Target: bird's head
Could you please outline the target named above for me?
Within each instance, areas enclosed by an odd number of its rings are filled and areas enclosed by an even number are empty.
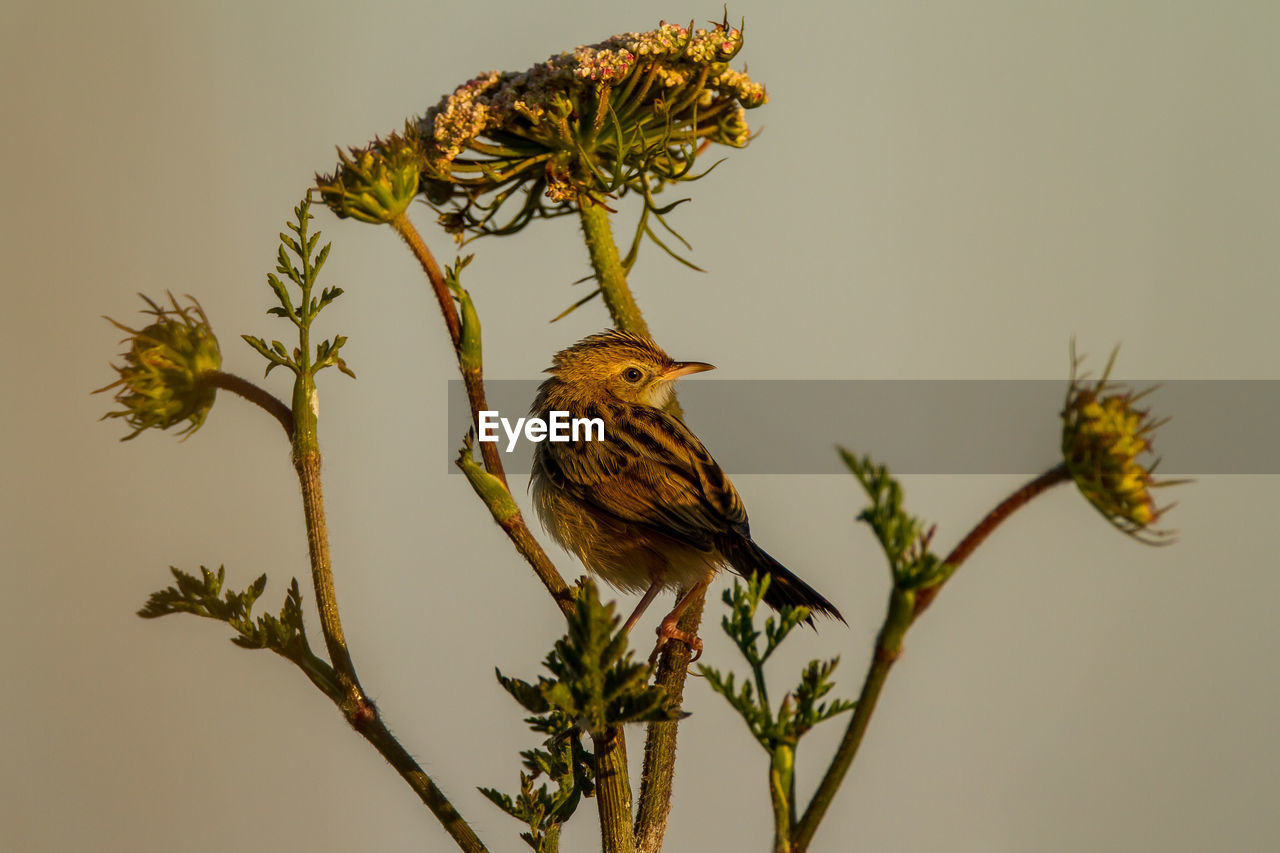
[[[671,400],[673,382],[685,375],[714,369],[713,365],[701,362],[679,362],[672,359],[650,339],[633,333],[611,330],[588,337],[556,355],[549,371],[561,384],[583,393],[601,393],[625,402],[662,408]]]

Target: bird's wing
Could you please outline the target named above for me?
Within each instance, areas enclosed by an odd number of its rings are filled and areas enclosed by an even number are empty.
[[[552,482],[578,499],[623,520],[645,525],[700,549],[711,551],[717,536],[733,531],[749,536],[746,511],[735,488],[699,440],[679,419],[651,406],[629,407],[608,420],[604,440],[571,444],[546,442],[539,445],[545,472]]]

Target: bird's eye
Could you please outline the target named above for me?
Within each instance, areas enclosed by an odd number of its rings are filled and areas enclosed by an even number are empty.
[[[638,382],[642,377],[642,372],[638,369],[634,367],[631,367],[624,371],[623,376],[626,381],[632,383]]]

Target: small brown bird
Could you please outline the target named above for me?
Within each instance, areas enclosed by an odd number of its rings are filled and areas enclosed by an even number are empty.
[[[830,602],[758,546],[750,536],[746,510],[734,486],[697,437],[678,418],[662,409],[671,399],[675,379],[714,368],[703,362],[676,362],[652,341],[640,335],[614,330],[593,335],[556,355],[531,409],[531,415],[547,420],[551,411],[569,412],[569,417],[603,420],[603,440],[543,441],[536,445],[531,484],[536,511],[548,532],[592,572],[622,591],[645,593],[623,628],[629,631],[662,588],[681,588],[687,591],[658,627],[658,648],[674,637],[701,653],[701,639],[675,627],[694,596],[707,588],[717,570],[725,566],[748,578],[753,572],[772,577],[764,601],[776,609],[783,605],[805,605],[815,612],[845,621]]]

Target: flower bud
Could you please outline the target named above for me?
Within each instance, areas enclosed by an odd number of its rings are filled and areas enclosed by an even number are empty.
[[[1152,419],[1149,410],[1138,408],[1135,403],[1147,393],[1108,386],[1106,373],[1092,388],[1073,377],[1063,413],[1062,452],[1069,473],[1086,499],[1118,529],[1149,542],[1157,542],[1171,533],[1151,528],[1169,507],[1157,508],[1150,492],[1153,487],[1175,484],[1171,481],[1157,483],[1152,474],[1155,464],[1145,465],[1138,457],[1151,455],[1153,434],[1165,421]]]
[[[378,140],[364,148],[351,148],[349,156],[339,150],[340,163],[332,175],[316,175],[316,183],[323,201],[341,218],[349,217],[375,224],[387,223],[401,215],[418,192],[422,158],[412,132],[404,136],[393,134],[385,140]]]
[[[123,409],[106,413],[103,418],[123,418],[134,431],[122,440],[132,439],[149,427],[165,429],[185,421],[189,424],[178,434],[189,435],[203,424],[214,401],[217,389],[206,378],[220,369],[221,361],[219,345],[198,302],[190,296],[191,305],[182,307],[170,293],[171,308],[162,307],[144,296],[151,310],[143,311],[156,319],[138,331],[106,318],[128,334],[129,349],[121,354],[125,364],[113,367],[120,379],[93,393],[119,388],[114,398]]]

